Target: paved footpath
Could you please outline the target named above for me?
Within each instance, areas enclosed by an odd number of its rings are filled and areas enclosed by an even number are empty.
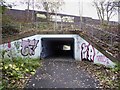
[[[43,61],[42,62],[42,67],[38,68],[38,70],[37,70],[35,75],[31,77],[29,81],[27,82],[26,87],[27,88],[94,88],[98,87],[99,83],[97,80],[90,75],[86,71],[81,68],[82,66],[79,65],[80,61],[79,63],[77,62],[61,61],[63,60],[59,61],[45,60]]]

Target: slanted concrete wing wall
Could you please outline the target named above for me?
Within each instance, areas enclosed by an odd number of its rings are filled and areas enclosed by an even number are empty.
[[[94,62],[95,63],[104,64],[102,65],[110,66],[114,66],[115,65],[112,61],[99,51],[93,46],[84,39],[82,37],[78,36],[76,38],[77,47],[76,51],[77,50],[76,52],[79,52],[75,54],[79,55],[80,59],[86,59]]]

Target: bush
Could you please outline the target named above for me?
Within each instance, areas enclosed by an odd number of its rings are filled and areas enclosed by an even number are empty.
[[[2,34],[5,35],[14,35],[15,33],[19,33],[19,28],[18,30],[17,26],[15,26],[8,24],[4,24],[2,27]]]
[[[29,77],[25,75],[34,75],[36,71],[36,70],[40,65],[40,61],[41,60],[37,59],[25,58],[27,59],[23,58],[25,59],[18,57],[20,58],[15,58],[11,60],[12,59],[3,59],[3,60],[2,64],[3,62],[2,73],[3,71],[2,75],[3,73],[2,78],[2,86],[0,86],[1,87],[4,89],[9,88],[7,89],[11,88],[13,89],[20,88],[24,88],[25,82],[24,82],[20,80],[25,80],[25,78],[29,78]]]
[[[120,63],[118,63],[120,62],[116,63],[116,65],[114,69],[115,73],[116,72],[120,71]]]
[[[2,18],[2,34],[4,38],[4,35],[14,35],[15,33],[19,33],[19,29],[17,25],[16,26],[16,22],[13,21],[10,16],[4,15],[3,13]]]

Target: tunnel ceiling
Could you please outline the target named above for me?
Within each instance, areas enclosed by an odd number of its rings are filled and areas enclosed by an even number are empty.
[[[55,41],[60,41],[69,42],[74,39],[72,38],[42,38],[42,40]]]

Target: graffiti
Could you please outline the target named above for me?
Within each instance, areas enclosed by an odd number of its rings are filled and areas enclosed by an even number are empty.
[[[20,42],[18,41],[14,43],[14,45],[18,51],[19,47],[20,49]]]
[[[43,48],[40,54],[40,59],[44,59],[45,57],[45,53],[43,52]]]
[[[95,50],[93,46],[89,44],[87,45],[84,43],[82,43],[81,48],[81,59],[86,59],[92,61],[94,61],[95,54]]]
[[[8,39],[8,48],[11,48],[11,43]]]
[[[45,50],[46,52],[46,47],[42,45],[42,49],[40,54],[40,58],[43,59],[46,57]]]
[[[34,40],[36,39],[31,40],[27,39],[29,40],[22,40],[21,47],[22,47],[21,52],[22,55],[25,56],[30,55],[31,56],[35,54],[35,50],[39,41],[40,40]]]
[[[7,50],[6,48],[6,53],[8,57],[12,57],[12,52],[11,43],[8,39]]]
[[[80,48],[79,45],[80,42],[78,36],[77,39],[77,52],[78,52]]]
[[[8,43],[7,44],[3,44],[3,53],[5,53],[1,56],[4,58],[5,57],[11,58],[12,56],[12,50],[11,43],[8,39]]]
[[[103,55],[99,55],[96,57],[98,61],[99,62],[106,64],[109,64],[109,59],[107,58]]]

